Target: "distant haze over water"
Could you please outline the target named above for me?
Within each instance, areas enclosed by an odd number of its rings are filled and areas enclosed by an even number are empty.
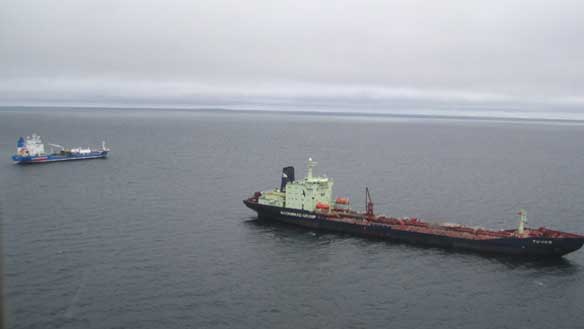
[[[442,117],[478,119],[516,119],[537,120],[584,121],[584,113],[572,108],[547,109],[543,108],[536,111],[517,108],[493,108],[481,106],[470,107],[466,106],[457,107],[434,105],[427,107],[416,107],[409,104],[402,104],[398,106],[379,103],[371,103],[366,105],[357,103],[342,103],[329,100],[315,101],[295,101],[271,100],[270,102],[258,103],[251,101],[244,101],[237,99],[223,99],[221,100],[211,100],[195,105],[187,103],[178,103],[171,105],[165,104],[149,103],[144,105],[138,104],[116,103],[105,106],[99,102],[91,103],[61,105],[57,104],[49,107],[32,102],[25,105],[0,105],[0,111],[23,111],[43,108],[46,110],[62,108],[104,110],[127,109],[131,110],[148,109],[163,111],[182,110],[180,111],[254,112],[315,113],[357,116],[391,116],[440,118]]]

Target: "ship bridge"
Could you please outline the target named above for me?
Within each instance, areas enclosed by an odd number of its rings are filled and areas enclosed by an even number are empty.
[[[314,211],[319,204],[322,205],[330,206],[332,201],[332,192],[333,180],[324,176],[313,176],[313,169],[318,163],[309,158],[307,166],[307,175],[304,179],[298,180],[289,180],[279,189],[263,192],[258,200],[259,204],[263,204],[292,209],[297,209],[309,211]]]

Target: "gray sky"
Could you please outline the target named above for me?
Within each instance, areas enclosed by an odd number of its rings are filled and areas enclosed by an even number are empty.
[[[76,103],[205,104],[227,99],[242,103],[294,102],[369,104],[412,107],[469,107],[530,110],[565,108],[575,113],[584,108],[584,1],[503,0],[473,1],[444,0],[440,1],[342,0],[296,1],[172,0],[163,1],[133,0],[5,0],[0,3],[0,103],[71,102]]]

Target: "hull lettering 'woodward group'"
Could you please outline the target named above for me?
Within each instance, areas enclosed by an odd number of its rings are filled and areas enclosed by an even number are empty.
[[[551,230],[543,227],[535,229],[525,227],[527,217],[525,209],[519,212],[520,219],[517,229],[503,230],[491,230],[447,223],[439,224],[428,223],[415,218],[397,218],[374,214],[372,198],[366,188],[366,211],[362,213],[352,210],[348,198],[332,198],[332,190],[333,182],[331,178],[313,176],[313,169],[316,163],[309,159],[307,177],[301,180],[295,180],[293,167],[284,167],[280,187],[269,191],[257,192],[251,197],[243,201],[245,205],[256,212],[259,219],[276,221],[316,229],[350,233],[358,235],[381,238],[416,244],[488,253],[502,254],[525,257],[559,257],[581,248],[584,243],[584,236],[582,235]]]

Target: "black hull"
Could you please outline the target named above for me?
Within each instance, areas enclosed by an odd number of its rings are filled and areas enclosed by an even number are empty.
[[[424,233],[395,230],[386,225],[379,224],[361,225],[330,220],[324,216],[313,212],[262,205],[248,200],[244,200],[245,205],[256,212],[260,220],[274,221],[320,230],[347,233],[362,236],[378,238],[419,245],[484,253],[517,256],[531,258],[560,257],[581,248],[584,243],[584,238],[505,238],[485,240],[475,240],[450,237]]]

